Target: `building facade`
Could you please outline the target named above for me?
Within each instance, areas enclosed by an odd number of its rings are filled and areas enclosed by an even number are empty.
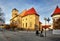
[[[53,20],[53,29],[60,29],[60,8],[57,6],[55,10],[51,16]]]
[[[17,9],[15,7],[12,11],[12,19],[10,20],[10,24],[14,24],[17,28],[23,28],[27,30],[37,30],[38,29],[39,30],[40,29],[40,25],[41,25],[39,21],[39,16],[35,10],[34,8],[30,8],[29,10],[24,10],[19,14]]]

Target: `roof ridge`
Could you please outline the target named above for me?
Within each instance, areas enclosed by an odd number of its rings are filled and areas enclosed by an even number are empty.
[[[39,16],[35,10],[34,7],[31,8],[27,10],[25,10],[20,14],[23,16],[30,15],[34,14]]]
[[[37,13],[34,8],[34,7],[31,8],[26,11],[32,13]]]

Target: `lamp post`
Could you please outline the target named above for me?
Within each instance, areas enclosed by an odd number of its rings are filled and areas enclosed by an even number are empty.
[[[45,38],[46,36],[46,24],[47,18],[44,18],[45,22]]]
[[[46,30],[47,26],[46,25],[46,21],[48,21],[48,25],[50,20],[49,17],[48,18],[44,18],[45,22],[45,38],[46,36]]]
[[[49,24],[50,18],[48,16],[47,22],[48,20],[48,24]]]

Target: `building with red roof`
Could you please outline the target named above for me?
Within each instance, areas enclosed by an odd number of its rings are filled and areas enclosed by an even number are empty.
[[[39,16],[33,7],[27,10],[26,11],[23,15],[23,17],[29,15],[33,15],[34,14]]]
[[[53,28],[56,29],[60,29],[60,7],[59,9],[58,5],[51,16],[53,20]]]
[[[12,16],[13,14],[12,18],[13,16],[12,20],[11,18],[11,23],[19,24],[15,27],[17,27],[22,28],[28,30],[39,30],[40,28],[41,22],[39,22],[39,13],[38,15],[36,11],[33,7],[27,10],[23,10],[18,16],[18,12],[17,9],[13,9],[12,12]],[[13,22],[13,20],[14,20],[14,21]],[[15,17],[14,16],[13,18],[14,15]]]
[[[60,15],[60,7],[59,9],[58,5],[51,16],[58,15]]]

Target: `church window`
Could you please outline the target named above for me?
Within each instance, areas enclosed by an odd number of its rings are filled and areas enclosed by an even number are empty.
[[[27,24],[26,22],[26,26],[27,28]]]
[[[23,22],[23,26],[24,28],[24,24]]]
[[[26,19],[27,21],[27,18]]]

